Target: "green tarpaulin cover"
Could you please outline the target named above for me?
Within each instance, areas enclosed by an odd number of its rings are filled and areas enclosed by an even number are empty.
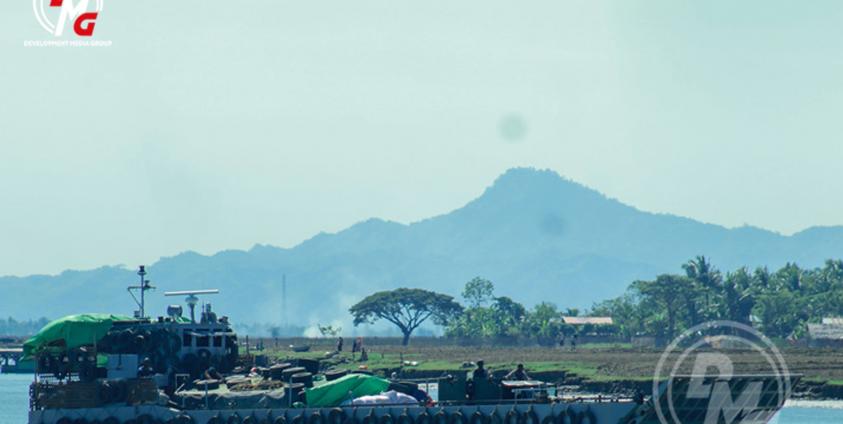
[[[69,316],[50,322],[35,335],[26,341],[23,346],[24,354],[24,360],[50,347],[55,347],[65,349],[70,349],[86,345],[90,345],[102,339],[112,326],[114,321],[130,321],[134,319],[126,316],[107,314],[81,314]]]
[[[381,393],[387,390],[390,384],[387,380],[381,378],[363,374],[351,374],[332,381],[306,390],[306,402],[308,407],[327,407],[338,406],[344,401],[353,399],[361,396],[376,395]]]

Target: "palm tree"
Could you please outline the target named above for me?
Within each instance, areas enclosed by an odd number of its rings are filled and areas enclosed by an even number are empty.
[[[758,281],[749,273],[744,266],[732,273],[728,273],[723,285],[724,287],[724,297],[725,315],[728,319],[745,324],[750,324],[750,315],[756,303],[756,296]]]
[[[721,292],[722,286],[722,276],[720,272],[712,266],[710,261],[704,256],[700,255],[682,265],[687,277],[694,281],[697,286],[696,292],[703,294],[702,305],[698,305],[694,302],[688,306],[698,310],[693,312],[696,323],[704,319],[712,318],[717,315],[717,311],[713,307],[711,299]]]

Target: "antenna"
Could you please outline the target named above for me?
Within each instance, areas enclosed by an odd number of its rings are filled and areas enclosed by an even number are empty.
[[[185,300],[190,309],[191,322],[195,323],[195,307],[198,303],[199,299],[196,295],[216,294],[220,293],[218,289],[206,289],[202,290],[173,291],[163,293],[166,296],[187,296]]]
[[[141,319],[145,318],[145,292],[149,290],[153,290],[156,288],[148,283],[150,281],[145,279],[146,271],[144,265],[140,265],[137,274],[140,278],[140,284],[137,286],[129,286],[127,290],[139,307],[139,309],[136,313],[136,318]],[[135,290],[140,290],[140,299],[139,301],[132,291]]]

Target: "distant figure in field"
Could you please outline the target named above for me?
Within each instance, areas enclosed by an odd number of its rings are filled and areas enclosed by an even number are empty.
[[[576,348],[578,336],[579,335],[575,334],[572,336],[571,345],[571,350],[575,352]]]
[[[344,342],[343,337],[340,336],[338,339],[336,347],[336,351],[338,352],[342,352],[343,348],[343,344]]]
[[[488,378],[488,372],[485,368],[485,364],[483,360],[478,360],[476,363],[477,367],[472,373],[472,378],[476,380],[479,379],[484,379]]]
[[[365,362],[368,361],[368,354],[365,348],[360,348],[361,353],[359,361],[361,362]]]
[[[563,348],[564,348],[565,344],[566,337],[564,333],[561,336],[559,343],[559,346]]]
[[[529,375],[526,372],[522,363],[519,363],[516,368],[507,374],[504,378],[504,380],[526,381],[530,379]]]

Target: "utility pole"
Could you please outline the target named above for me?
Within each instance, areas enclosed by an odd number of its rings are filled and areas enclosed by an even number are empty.
[[[281,289],[282,293],[282,300],[281,304],[282,316],[282,325],[285,332],[289,324],[287,318],[287,306],[286,308],[287,300],[287,291],[286,274],[282,274],[282,285]]]

